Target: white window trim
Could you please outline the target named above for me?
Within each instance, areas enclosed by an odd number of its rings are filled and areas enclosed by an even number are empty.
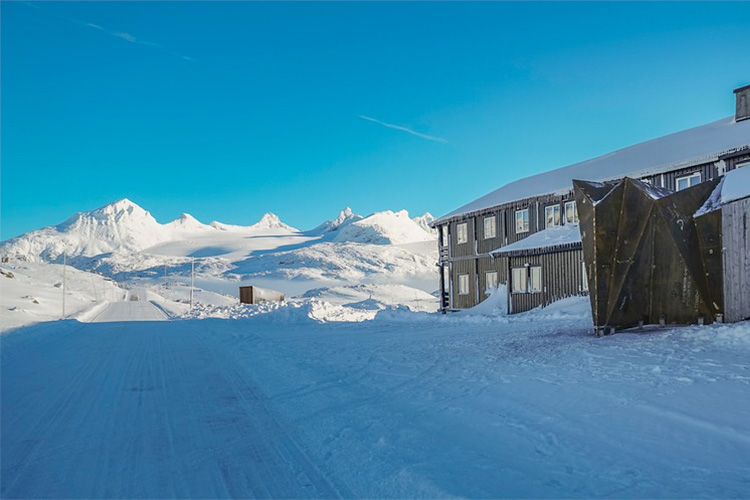
[[[497,235],[497,221],[496,216],[492,215],[493,216],[488,216],[484,217],[484,239],[494,239]],[[491,228],[492,235],[488,236],[488,228]],[[488,227],[488,221],[491,220],[492,222]]]
[[[456,228],[456,232],[457,244],[464,244],[468,242],[468,223],[464,222],[457,224]],[[461,229],[463,226],[463,232]]]
[[[693,186],[690,181],[690,179],[698,177],[698,183],[702,182],[702,176],[700,172],[693,172],[695,173],[675,178],[675,190],[680,192],[679,185],[680,181],[686,180],[688,181],[688,185],[685,189]]]
[[[487,291],[495,288],[499,285],[498,276],[498,272],[496,271],[487,271],[489,272],[485,272],[485,291]],[[488,277],[491,275],[494,275],[494,285],[490,286]]]
[[[517,294],[528,293],[528,267],[517,267],[511,269],[511,294]],[[517,271],[523,271],[523,273],[518,273],[525,278],[525,286],[517,288],[517,281],[516,277]]]
[[[543,289],[542,276],[542,266],[529,266],[529,276],[527,280],[528,286],[528,293],[542,293]],[[534,274],[538,269],[539,278],[538,289],[534,288],[533,281]]]
[[[582,261],[581,263],[582,267],[582,282],[581,291],[589,291],[587,275],[586,261]]]
[[[578,224],[579,220],[577,209],[577,205],[575,201],[567,201],[564,205],[564,220],[565,224]],[[574,219],[572,222],[568,220],[567,216],[569,204],[573,206]]]
[[[526,233],[529,232],[530,226],[530,224],[529,209],[527,208],[523,209],[517,210],[515,212],[515,224],[516,234]],[[518,225],[518,217],[519,213],[521,214],[526,211],[528,222],[524,225],[526,225],[525,229],[523,229],[519,230]]]
[[[458,294],[461,295],[469,295],[469,275],[467,274],[459,274],[458,277]],[[465,285],[466,283],[465,291],[462,291],[462,278],[465,278]]]
[[[551,205],[545,206],[545,228],[555,227],[562,225],[562,219],[563,219],[559,203]],[[554,212],[556,208],[560,216],[559,218],[560,224],[554,224]],[[553,223],[549,225],[549,222],[547,214],[549,209],[552,209],[553,215]]]

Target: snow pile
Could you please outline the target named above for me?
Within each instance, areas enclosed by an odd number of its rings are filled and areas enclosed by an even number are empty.
[[[377,212],[363,219],[348,225],[340,229],[334,239],[339,242],[354,242],[380,245],[413,243],[432,240],[437,238],[423,229],[414,220],[410,219],[407,211],[403,210],[398,212],[389,211]]]
[[[377,310],[356,308],[333,304],[328,302],[315,299],[292,299],[281,302],[266,302],[254,305],[248,304],[236,304],[228,306],[214,306],[203,304],[198,304],[190,311],[183,315],[183,319],[199,319],[214,318],[235,320],[253,318],[276,323],[291,324],[312,321],[320,323],[333,322],[359,322],[371,320],[375,317]]]
[[[497,287],[488,292],[490,296],[480,303],[473,307],[456,313],[461,316],[505,316],[507,313],[507,288],[504,284]]]
[[[565,224],[565,225],[548,228],[533,234],[523,239],[490,252],[491,255],[500,255],[515,252],[561,246],[571,246],[581,243],[581,236],[580,229],[578,224]]]
[[[420,312],[434,312],[438,310],[439,304],[437,297],[415,288],[398,284],[363,284],[357,285],[319,288],[307,291],[301,297],[325,301],[337,305],[341,305],[357,309],[372,310],[382,310],[391,307],[402,306],[411,311]]]

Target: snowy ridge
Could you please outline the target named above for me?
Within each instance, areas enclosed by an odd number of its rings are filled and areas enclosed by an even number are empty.
[[[363,219],[342,227],[335,236],[334,241],[343,242],[352,242],[374,244],[379,245],[412,243],[433,240],[435,236],[427,232],[416,222],[410,218],[407,211],[403,210],[398,212],[389,211],[377,212]]]
[[[363,217],[353,212],[350,207],[344,208],[335,219],[331,219],[324,222],[310,232],[314,234],[324,234],[336,231],[342,227],[363,219]]]

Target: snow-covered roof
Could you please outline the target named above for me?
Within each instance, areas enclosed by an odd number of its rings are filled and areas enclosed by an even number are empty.
[[[534,196],[566,192],[572,188],[572,179],[580,179],[599,181],[612,180],[626,176],[638,178],[714,160],[720,156],[744,149],[750,149],[750,120],[735,122],[734,117],[729,117],[714,122],[634,145],[599,157],[514,181],[439,218],[436,222],[440,222],[495,206]]]
[[[523,254],[543,253],[547,251],[577,248],[581,248],[581,236],[578,224],[566,224],[566,225],[551,227],[533,234],[512,244],[506,245],[489,253],[493,256],[511,256]]]
[[[750,166],[745,166],[731,171],[723,177],[704,204],[694,213],[695,218],[718,209],[723,205],[731,202],[750,197]]]
[[[750,166],[744,166],[731,171],[726,175],[722,184],[721,195],[721,204],[729,203],[743,198],[750,197]]]

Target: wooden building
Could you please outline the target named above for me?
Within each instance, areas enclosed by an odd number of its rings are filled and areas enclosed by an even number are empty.
[[[721,120],[625,148],[603,156],[512,182],[437,219],[433,224],[439,231],[439,277],[441,296],[440,308],[444,312],[473,307],[487,297],[487,291],[498,285],[508,287],[510,312],[521,312],[573,294],[586,294],[580,249],[550,246],[516,253],[511,245],[546,230],[569,225],[578,227],[578,213],[572,185],[573,179],[607,181],[631,177],[660,189],[679,191],[723,175],[737,168],[750,164],[750,122],[747,103],[750,98],[750,85],[735,90],[736,115]],[[520,267],[541,267],[534,276],[541,276],[541,292],[513,293],[512,273]]]

